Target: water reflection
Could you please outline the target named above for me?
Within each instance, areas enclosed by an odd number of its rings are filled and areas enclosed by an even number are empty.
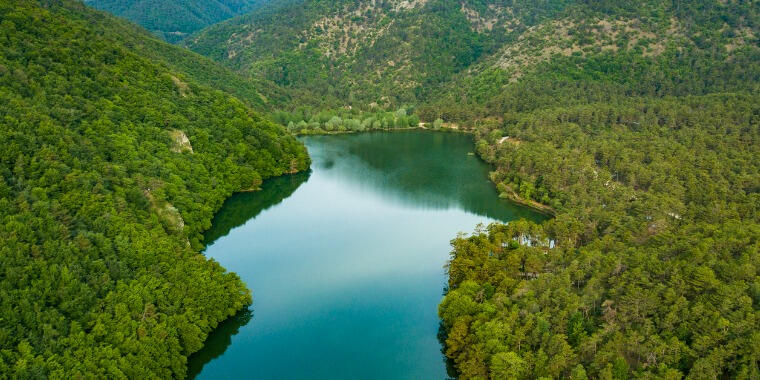
[[[235,194],[227,200],[223,206],[224,212],[217,213],[212,222],[212,226],[204,235],[205,245],[211,245],[220,238],[225,236],[234,228],[242,225],[255,217],[265,210],[280,203],[291,195],[302,184],[308,180],[311,171],[275,178],[264,182],[260,191]]]
[[[447,331],[442,321],[439,326],[437,337],[440,345],[441,345],[441,353],[444,358],[447,380],[457,379],[458,375],[455,364],[454,360],[449,358],[445,356],[446,346],[446,339],[448,338]]]
[[[488,178],[490,167],[473,154],[474,146],[469,136],[451,133],[433,133],[421,131],[391,133],[377,132],[358,135],[312,136],[305,139],[306,143],[320,146],[315,150],[310,150],[314,162],[319,168],[328,170],[360,187],[371,187],[376,192],[383,193],[388,199],[413,207],[433,210],[460,209],[496,220],[507,221],[522,218],[535,218],[535,212],[499,199],[497,190]]]
[[[202,370],[207,363],[224,354],[224,353],[232,341],[232,337],[238,334],[241,327],[247,325],[253,317],[253,312],[247,308],[227,320],[219,324],[212,334],[208,338],[204,343],[203,349],[192,355],[188,360],[189,365],[188,370],[188,379],[194,379]]]

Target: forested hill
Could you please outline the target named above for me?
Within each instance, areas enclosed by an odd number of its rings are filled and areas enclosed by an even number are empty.
[[[579,1],[552,17],[531,27],[517,29],[508,35],[506,42],[494,52],[457,75],[424,102],[431,114],[455,121],[479,119],[486,115],[501,118],[505,112],[592,101],[609,101],[613,98],[628,96],[652,97],[702,95],[717,92],[745,91],[754,92],[760,87],[758,61],[760,54],[760,6],[754,2],[706,0],[678,1],[649,0],[639,2]],[[514,93],[518,92],[533,92],[530,102]]]
[[[265,77],[288,89],[300,104],[309,103],[320,106],[352,106],[367,109],[371,103],[387,108],[407,103],[418,103],[434,88],[501,46],[509,29],[515,26],[512,17],[519,17],[522,25],[529,26],[562,10],[566,5],[563,1],[518,2],[510,9],[480,1],[412,0],[350,1],[301,0],[278,2],[279,6],[264,7],[243,16],[212,26],[182,42],[191,49],[221,62],[251,77]]]
[[[649,1],[633,3],[597,1],[588,6],[582,2],[529,29],[454,79],[422,113],[474,125],[479,155],[496,166],[492,178],[505,198],[549,204],[556,210],[556,218],[541,225],[522,223],[491,227],[468,238],[456,239],[449,269],[449,291],[439,310],[446,332],[446,353],[462,378],[567,378],[760,379],[760,165],[760,50],[758,46],[760,11],[756,3],[711,1],[669,2]]]
[[[170,42],[177,42],[193,32],[215,23],[255,9],[271,0],[83,0],[90,6],[110,12],[139,24],[159,36]]]
[[[69,9],[68,17],[88,22],[92,28],[109,35],[112,39],[120,41],[123,46],[140,55],[159,63],[199,84],[228,92],[258,111],[263,112],[269,112],[280,107],[284,103],[288,101],[289,97],[281,88],[270,81],[260,78],[246,78],[226,67],[207,58],[182,48],[162,42],[144,29],[120,18],[116,18],[105,12],[99,12],[87,7],[80,7],[76,9]]]
[[[706,0],[676,2],[659,0],[633,2],[570,0],[520,1],[444,0],[372,0],[354,1],[296,0],[276,2],[281,6],[269,6],[204,29],[183,42],[191,49],[216,60],[252,78],[267,78],[286,88],[297,101],[293,105],[311,104],[321,108],[350,106],[367,110],[376,104],[386,109],[412,104],[419,107],[433,102],[438,110],[454,107],[447,117],[457,117],[453,112],[469,109],[482,114],[483,109],[506,85],[555,60],[598,58],[594,75],[617,69],[602,63],[610,57],[630,56],[648,62],[679,60],[666,74],[677,75],[683,64],[698,64],[693,54],[715,54],[730,51],[741,60],[747,47],[758,46],[757,4],[753,2]],[[721,67],[700,59],[697,70],[717,70]],[[439,102],[456,97],[450,104]],[[617,71],[618,75],[636,75]],[[654,77],[650,81],[665,79]]]
[[[214,212],[233,191],[255,188],[266,178],[308,167],[305,148],[281,128],[259,117],[242,102],[221,91],[200,85],[193,77],[205,72],[186,73],[166,63],[173,58],[162,54],[174,51],[139,33],[128,36],[123,22],[86,9],[81,3],[67,0],[55,1],[6,0],[0,3],[0,269],[0,378],[164,378],[185,376],[187,355],[199,349],[211,328],[250,302],[250,294],[238,277],[197,253],[202,246],[202,232],[209,227]],[[194,55],[177,53],[191,66]],[[197,66],[204,67],[208,62],[198,59]],[[162,49],[146,53],[154,45]]]

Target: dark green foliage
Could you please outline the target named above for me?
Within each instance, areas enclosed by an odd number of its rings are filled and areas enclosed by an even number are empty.
[[[606,379],[703,377],[753,379],[759,375],[757,343],[760,338],[760,312],[749,290],[757,282],[760,265],[760,225],[755,223],[728,222],[720,225],[692,222],[669,228],[644,242],[633,239],[620,240],[607,235],[579,247],[564,242],[583,232],[584,225],[566,226],[568,219],[564,216],[541,226],[524,223],[490,227],[488,231],[454,241],[453,260],[449,267],[451,289],[440,307],[440,314],[448,331],[446,354],[454,360],[463,378],[560,378],[577,376],[577,366],[582,365],[588,377]],[[508,241],[523,241],[519,248],[510,248]],[[558,239],[556,248],[549,248],[550,239]],[[512,369],[513,376],[503,376],[506,367]]]
[[[170,42],[178,42],[189,34],[209,25],[258,8],[270,0],[84,0],[87,4],[96,8],[108,11],[141,25],[152,32]]]
[[[250,302],[250,294],[238,277],[197,253],[203,244],[201,233],[209,227],[214,212],[232,192],[258,186],[262,179],[308,167],[305,149],[281,128],[260,118],[241,102],[225,94],[196,84],[180,71],[171,70],[130,49],[106,29],[109,19],[86,12],[79,3],[16,0],[0,2],[0,207],[0,373],[11,378],[133,378],[184,377],[187,356],[200,348],[209,330]]]

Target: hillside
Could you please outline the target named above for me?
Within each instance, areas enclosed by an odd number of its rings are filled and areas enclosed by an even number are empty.
[[[509,29],[515,26],[512,17],[520,17],[522,25],[531,25],[562,10],[566,5],[565,1],[519,2],[509,9],[480,2],[462,3],[438,0],[338,1],[317,1],[286,2],[276,7],[265,7],[246,15],[212,26],[187,39],[184,44],[191,49],[214,59],[251,77],[267,78],[288,89],[301,104],[341,106],[348,105],[367,109],[373,103],[385,108],[420,102],[439,85],[470,66],[484,56],[500,47]]]
[[[496,166],[492,178],[505,198],[542,202],[556,209],[555,218],[541,225],[514,223],[478,231],[471,238],[456,238],[449,268],[449,291],[439,309],[446,331],[446,353],[462,378],[525,378],[554,377],[618,379],[637,378],[724,378],[751,379],[759,377],[757,345],[760,328],[760,177],[756,162],[760,154],[760,96],[740,93],[658,98],[623,97],[580,105],[552,106],[540,110],[506,113],[504,124],[482,127],[476,132],[479,155]],[[532,102],[533,93],[527,92],[514,102]]]
[[[441,99],[456,97],[453,111],[475,108],[479,114],[494,99],[503,86],[558,58],[588,59],[631,54],[650,62],[667,61],[677,49],[682,61],[694,60],[690,54],[713,54],[712,48],[737,50],[733,55],[739,58],[744,47],[757,45],[756,18],[756,6],[712,1],[686,2],[676,9],[667,1],[645,1],[636,7],[601,1],[548,0],[539,2],[515,1],[453,1],[435,0],[335,1],[310,0],[282,2],[207,28],[183,42],[186,46],[252,78],[266,78],[285,88],[295,100],[290,108],[306,104],[321,108],[338,108],[348,105],[368,110],[376,105],[386,109],[409,105],[422,106],[433,103],[438,110],[450,108],[451,104],[440,107]],[[722,40],[723,46],[713,45],[714,40]]]
[[[205,57],[174,45],[165,43],[148,32],[132,23],[112,16],[106,12],[100,12],[84,7],[69,7],[67,17],[88,22],[102,33],[107,33],[110,38],[120,40],[125,47],[160,64],[201,85],[224,91],[236,97],[258,111],[267,113],[279,108],[290,100],[289,95],[273,82],[259,78],[247,78],[224,66]]]
[[[203,30],[185,41],[188,47],[248,76],[269,78],[292,93],[291,109],[308,106],[318,109],[391,109],[410,105],[423,122],[439,118],[474,132],[478,155],[494,165],[493,179],[503,197],[527,204],[543,204],[554,210],[554,220],[538,225],[524,222],[492,226],[456,240],[449,268],[449,290],[438,311],[443,321],[443,338],[454,374],[462,378],[661,378],[672,379],[759,378],[760,334],[760,149],[760,7],[754,2],[706,0],[621,2],[613,1],[361,1],[329,2],[316,0],[290,7],[263,9]],[[329,112],[312,117],[328,119]]]
[[[684,4],[677,10],[668,2],[642,2],[636,10],[600,1],[593,10],[581,4],[526,31],[447,85],[440,98],[424,106],[419,115],[475,124],[478,153],[497,168],[491,175],[505,198],[549,204],[557,211],[553,220],[540,226],[527,223],[493,227],[470,238],[456,240],[449,269],[451,290],[439,308],[447,333],[446,352],[463,378],[521,378],[552,377],[622,379],[629,378],[758,378],[757,345],[760,310],[760,218],[759,127],[760,54],[757,43],[758,8],[750,4],[701,1]]]
[[[752,91],[758,89],[758,47],[760,43],[760,11],[756,5],[739,2],[699,1],[683,3],[676,9],[667,1],[642,1],[637,8],[603,1],[590,6],[580,1],[552,19],[509,35],[508,41],[493,53],[457,75],[424,102],[429,114],[422,113],[427,117],[440,116],[445,119],[461,121],[479,119],[485,115],[499,117],[508,111],[534,109],[565,104],[607,101],[612,97],[625,96],[651,97],[697,95],[735,90]],[[531,91],[534,99],[526,103],[516,104],[517,99],[525,99],[516,93]]]
[[[213,0],[209,1],[193,0],[83,0],[87,5],[107,11],[141,25],[152,32],[169,42],[178,42],[188,35],[207,26],[253,10],[268,2],[268,0]]]
[[[131,34],[125,23],[86,8],[80,2],[12,0],[0,3],[0,247],[0,310],[0,373],[11,378],[153,378],[184,377],[187,356],[201,347],[204,338],[217,324],[251,302],[250,294],[238,277],[197,253],[203,245],[201,233],[209,227],[213,213],[232,192],[257,187],[263,179],[309,167],[304,146],[233,97],[200,84],[203,73],[226,72],[194,55],[178,51],[138,32]],[[180,70],[183,65],[212,68],[191,73]],[[177,55],[186,61],[168,65]]]

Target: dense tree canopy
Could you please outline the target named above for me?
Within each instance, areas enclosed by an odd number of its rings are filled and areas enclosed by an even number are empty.
[[[109,21],[94,13],[92,25],[80,3],[16,0],[0,2],[0,309],[0,373],[13,378],[65,378],[88,377],[123,378],[182,377],[186,370],[186,356],[200,348],[209,330],[252,300],[240,279],[198,253],[203,244],[201,233],[208,228],[214,212],[232,192],[258,186],[263,179],[308,167],[305,148],[279,127],[259,117],[241,102],[224,93],[195,84],[186,75],[139,54],[103,28]]]
[[[288,95],[272,82],[262,78],[246,78],[231,70],[209,59],[174,45],[166,44],[153,36],[143,29],[129,22],[75,3],[67,3],[65,11],[66,17],[86,22],[93,28],[120,42],[131,51],[163,65],[176,72],[180,72],[190,80],[200,85],[222,90],[235,96],[257,111],[268,112],[284,103],[288,100]]]
[[[324,110],[316,112],[308,108],[299,108],[292,112],[276,111],[272,116],[274,121],[286,126],[291,133],[298,134],[354,133],[375,130],[391,130],[417,128],[421,127],[419,118],[413,114],[413,108],[406,109],[402,107],[394,112],[386,111],[363,112],[355,110],[346,110],[334,111]]]
[[[567,377],[581,369],[591,378],[623,379],[631,376],[649,378],[758,378],[760,353],[760,203],[760,98],[756,95],[722,94],[699,97],[625,100],[615,104],[599,103],[518,114],[502,129],[483,131],[478,153],[497,165],[492,177],[505,196],[550,203],[557,210],[555,219],[540,225],[514,222],[508,226],[495,225],[468,238],[456,239],[449,269],[451,290],[440,307],[449,355],[465,378],[504,378]],[[502,133],[511,137],[502,141]]]

